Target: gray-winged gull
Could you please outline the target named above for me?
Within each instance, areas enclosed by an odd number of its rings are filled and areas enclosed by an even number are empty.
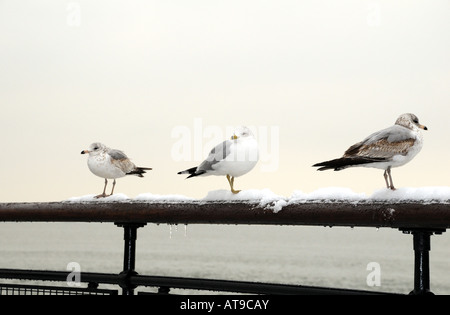
[[[234,195],[240,191],[234,189],[234,179],[247,173],[252,170],[257,163],[259,158],[259,155],[257,142],[253,134],[250,129],[244,126],[236,128],[230,140],[227,140],[216,146],[211,150],[207,158],[200,165],[178,173],[179,174],[189,174],[188,178],[199,176],[206,176],[211,175],[222,176],[226,176],[232,192]]]
[[[100,143],[94,143],[89,146],[89,149],[81,151],[81,154],[89,154],[87,163],[90,170],[93,174],[105,179],[105,186],[102,194],[95,196],[98,198],[107,197],[106,192],[106,188],[108,183],[108,179],[114,179],[112,190],[109,196],[113,195],[116,183],[116,179],[129,175],[135,175],[139,177],[143,177],[147,170],[151,170],[153,168],[138,167],[133,163],[130,160],[124,152],[115,149],[111,149]]]
[[[351,167],[358,166],[385,169],[384,176],[387,188],[395,190],[391,174],[391,168],[398,167],[404,165],[413,159],[420,151],[423,145],[423,136],[421,130],[429,130],[419,123],[419,119],[413,114],[407,113],[399,116],[395,125],[372,134],[362,141],[353,145],[344,153],[343,157],[336,159],[315,164],[312,166],[319,167],[320,171],[331,169],[338,171]]]

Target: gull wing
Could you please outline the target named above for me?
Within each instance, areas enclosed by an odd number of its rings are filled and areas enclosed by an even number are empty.
[[[391,160],[395,155],[401,154],[402,155],[406,155],[411,147],[415,144],[416,138],[414,134],[408,129],[397,125],[382,130],[371,135],[362,141],[352,146],[344,153],[343,157],[348,158],[358,157]]]
[[[125,173],[129,173],[136,169],[136,166],[129,159],[125,153],[119,150],[114,149],[110,149],[108,152],[109,156],[111,157],[111,161],[113,165],[117,167]]]
[[[230,148],[234,141],[230,140],[226,140],[214,147],[210,152],[207,158],[198,166],[197,171],[197,172],[201,172],[204,173],[210,170],[214,170],[214,165],[225,159],[230,153]]]

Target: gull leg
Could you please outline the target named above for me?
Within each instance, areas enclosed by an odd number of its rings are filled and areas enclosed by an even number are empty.
[[[234,190],[234,177],[229,176],[231,175],[226,175],[226,177],[229,183],[231,190],[232,193],[235,194],[239,193],[241,191],[239,190]]]
[[[387,188],[390,189],[390,185],[388,181],[388,176],[387,171],[386,169],[384,173],[383,177],[384,176]]]
[[[232,177],[231,179],[232,185],[232,193],[235,194],[239,193],[241,190],[234,190],[233,186],[234,188],[234,179],[236,178]]]
[[[230,186],[231,188],[231,192],[234,194],[236,194],[240,192],[242,190],[234,190],[234,177],[231,177],[231,179],[229,179]]]
[[[113,184],[112,190],[110,196],[112,196],[114,192],[114,190],[116,183],[116,179],[114,179]]]
[[[394,186],[391,174],[391,167],[388,167],[387,172],[389,177],[390,183],[390,189],[392,190],[396,190],[396,188]]]
[[[230,175],[226,175],[226,177],[230,186],[231,190],[233,190],[233,184],[232,184]]]
[[[108,182],[106,178],[105,179],[105,184],[104,189],[102,194],[95,196],[95,198],[102,198],[106,197],[106,189]]]

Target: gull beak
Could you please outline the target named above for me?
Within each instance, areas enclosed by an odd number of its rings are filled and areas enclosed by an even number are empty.
[[[239,138],[235,135],[234,134],[231,138],[231,140],[235,140]]]
[[[428,130],[428,128],[426,126],[422,125],[419,124],[418,127],[424,130]]]
[[[80,153],[83,154],[87,154],[90,152],[88,150],[84,150]]]

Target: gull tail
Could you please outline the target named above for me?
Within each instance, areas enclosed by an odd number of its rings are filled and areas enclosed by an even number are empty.
[[[377,162],[381,162],[385,160],[384,158],[376,158],[354,157],[343,157],[341,158],[335,159],[314,164],[313,167],[321,167],[316,170],[322,171],[330,169],[334,169],[335,171],[339,171],[345,169],[349,167]]]
[[[136,167],[135,169],[125,175],[135,175],[139,177],[144,177],[143,174],[145,174],[147,170],[152,170],[152,168]]]
[[[198,171],[197,173],[197,167],[193,167],[193,168],[188,169],[184,171],[178,172],[178,174],[187,174],[191,175],[186,178],[186,179],[189,178],[201,175],[205,173],[205,171]]]

